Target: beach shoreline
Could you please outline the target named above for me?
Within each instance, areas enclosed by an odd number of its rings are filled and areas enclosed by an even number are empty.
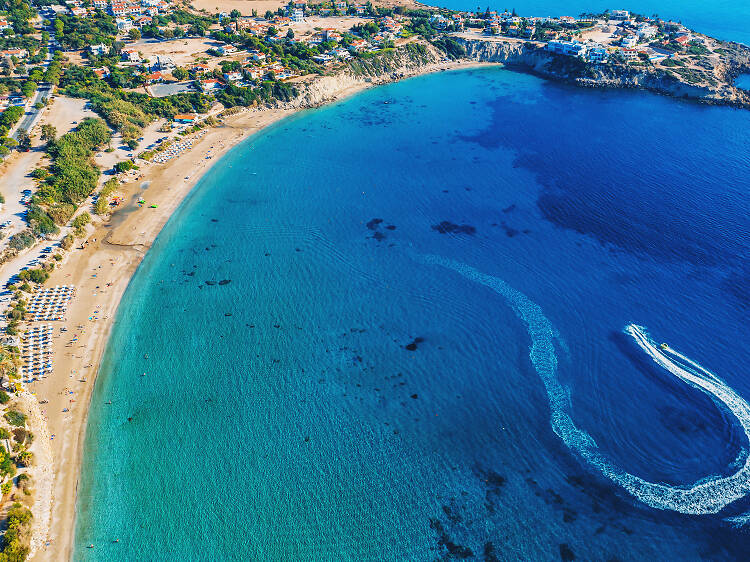
[[[139,265],[166,223],[208,170],[236,145],[264,129],[301,110],[338,101],[372,87],[411,77],[440,71],[492,66],[497,64],[448,61],[421,66],[397,77],[348,81],[327,92],[325,98],[314,104],[265,109],[248,109],[227,117],[221,125],[208,129],[187,152],[166,163],[147,165],[138,179],[120,189],[128,203],[107,220],[95,220],[84,243],[81,238],[51,275],[46,285],[75,285],[77,294],[70,303],[65,321],[55,325],[54,370],[49,377],[29,385],[29,390],[40,400],[48,400],[41,411],[52,446],[53,474],[51,485],[38,491],[32,511],[35,515],[30,560],[41,561],[71,559],[75,537],[77,499],[88,416],[94,385],[122,297]],[[139,208],[136,202],[141,196],[148,203]],[[158,208],[149,208],[150,203],[158,204]],[[66,326],[67,332],[60,331],[60,326]]]

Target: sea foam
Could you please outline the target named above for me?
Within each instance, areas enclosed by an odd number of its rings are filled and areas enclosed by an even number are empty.
[[[726,477],[710,476],[690,485],[678,486],[649,482],[618,467],[600,450],[592,437],[585,431],[578,428],[572,420],[569,392],[557,379],[557,357],[554,342],[558,336],[556,330],[537,304],[499,278],[485,274],[465,264],[436,255],[420,256],[421,262],[448,268],[473,281],[488,287],[503,297],[518,317],[526,326],[531,342],[529,353],[530,360],[545,386],[550,405],[552,428],[568,447],[640,501],[654,508],[689,514],[706,514],[715,513],[746,495],[750,490],[750,458],[745,451],[740,458],[741,466],[736,472]],[[750,441],[750,405],[718,377],[694,361],[670,348],[662,348],[649,338],[645,328],[630,323],[624,330],[652,360],[667,371],[690,386],[705,393],[720,407],[725,408],[735,416]]]

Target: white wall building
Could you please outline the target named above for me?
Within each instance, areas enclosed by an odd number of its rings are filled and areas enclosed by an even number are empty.
[[[104,44],[98,44],[96,45],[92,45],[88,48],[92,54],[96,56],[101,56],[109,53],[110,47]]]
[[[133,21],[127,18],[116,18],[115,22],[119,33],[127,32],[132,29],[133,29],[134,25],[133,26]]]

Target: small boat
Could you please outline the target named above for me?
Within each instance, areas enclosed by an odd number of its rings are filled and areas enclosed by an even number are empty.
[[[660,346],[660,348],[664,350],[668,350],[669,348],[668,344],[666,343],[662,343]]]
[[[150,205],[150,208],[157,208],[158,206],[157,204],[154,204]]]

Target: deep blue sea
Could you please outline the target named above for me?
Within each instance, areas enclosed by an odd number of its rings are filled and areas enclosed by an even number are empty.
[[[735,81],[735,85],[739,88],[750,90],[750,74],[740,74]]]
[[[750,306],[750,112],[695,105],[641,92],[578,90],[497,68],[434,74],[366,91],[348,100],[287,119],[236,147],[207,174],[163,230],[126,292],[94,391],[79,494],[75,560],[429,560],[468,557],[484,560],[742,560],[750,551],[748,526],[750,399],[748,321]],[[624,330],[632,323],[645,328],[655,343]]]

